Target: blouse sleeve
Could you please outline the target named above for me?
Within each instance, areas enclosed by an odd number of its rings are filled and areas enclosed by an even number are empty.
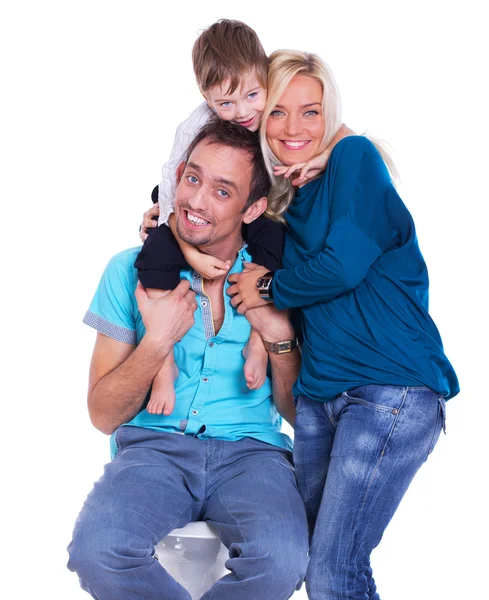
[[[202,127],[213,117],[214,113],[205,102],[195,109],[188,118],[177,127],[175,138],[171,153],[169,158],[162,168],[162,179],[159,185],[158,199],[160,210],[158,225],[164,224],[168,224],[169,217],[174,211],[174,201],[177,184],[177,179],[176,172],[179,164],[185,160],[188,147]]]
[[[389,198],[396,192],[382,158],[373,144],[366,137],[356,136],[342,141],[330,159],[330,165],[324,176],[329,178],[329,186],[321,186],[329,195],[330,220],[328,233],[324,249],[315,257],[291,269],[276,271],[272,291],[276,306],[281,309],[307,306],[320,302],[327,302],[342,294],[355,288],[366,276],[370,268],[380,255],[395,243],[395,230],[390,222],[387,207]]]

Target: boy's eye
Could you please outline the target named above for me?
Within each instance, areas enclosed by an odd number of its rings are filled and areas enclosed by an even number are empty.
[[[220,104],[221,107],[226,108],[230,107],[232,104],[232,102],[230,101],[225,101]]]
[[[221,189],[216,193],[222,198],[227,198],[229,197],[229,193],[225,190]]]

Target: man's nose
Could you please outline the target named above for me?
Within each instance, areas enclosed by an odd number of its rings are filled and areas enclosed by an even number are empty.
[[[199,210],[203,211],[207,209],[208,205],[208,192],[203,185],[197,189],[195,191],[189,199],[189,205],[195,210]]]

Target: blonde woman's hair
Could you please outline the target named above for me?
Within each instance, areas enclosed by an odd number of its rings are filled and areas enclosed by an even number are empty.
[[[323,88],[322,108],[325,124],[325,130],[321,144],[321,148],[326,148],[336,134],[342,123],[342,106],[339,91],[333,73],[325,62],[315,54],[291,50],[277,50],[269,58],[268,85],[268,99],[264,110],[260,132],[260,140],[266,166],[272,182],[272,187],[268,197],[267,217],[284,222],[283,214],[287,209],[293,198],[295,191],[288,178],[274,176],[273,167],[282,164],[274,154],[271,149],[266,138],[266,124],[268,119],[293,77],[297,75],[308,76],[318,81]],[[396,175],[394,164],[382,142],[372,140],[376,146],[387,165],[391,175]]]

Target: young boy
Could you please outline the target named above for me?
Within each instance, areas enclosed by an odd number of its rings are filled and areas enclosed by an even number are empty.
[[[204,31],[197,40],[193,49],[193,65],[198,85],[206,101],[200,106],[178,127],[174,144],[169,161],[163,166],[163,178],[158,188],[157,195],[160,211],[158,226],[147,239],[135,263],[141,283],[146,287],[150,298],[164,295],[179,283],[179,270],[189,265],[206,278],[210,279],[225,275],[231,266],[230,261],[224,262],[203,253],[178,238],[175,229],[173,208],[176,186],[176,171],[179,164],[185,160],[186,149],[202,126],[214,117],[230,121],[257,132],[266,103],[268,58],[254,30],[239,21],[220,20]],[[284,225],[261,216],[242,232],[254,261],[265,266],[272,271],[280,268],[284,239]],[[172,354],[165,362],[153,382],[151,397],[146,410],[152,413],[169,415],[172,411],[175,401],[174,381],[177,375]],[[244,368],[246,381],[250,390],[259,389],[265,380],[268,356],[259,335],[253,330],[244,353],[246,360]],[[196,215],[189,215],[198,227],[199,221]],[[156,201],[156,187],[152,199]]]

